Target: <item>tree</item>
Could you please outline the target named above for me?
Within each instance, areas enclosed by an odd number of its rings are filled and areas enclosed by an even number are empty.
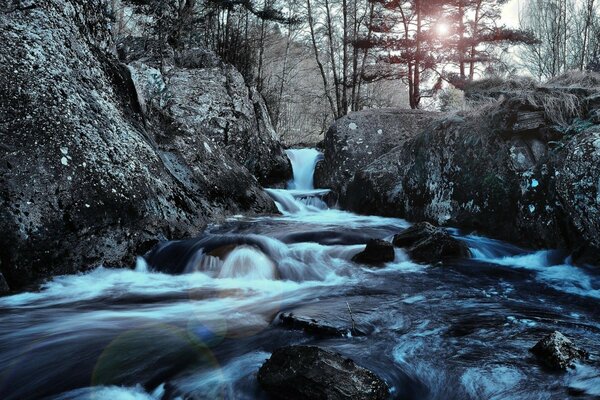
[[[520,54],[526,68],[540,80],[551,78],[573,69],[584,70],[592,61],[600,46],[600,13],[598,0],[531,0],[523,6],[521,13],[521,27],[531,31],[539,41],[532,45],[526,47]]]
[[[502,8],[509,0],[454,0],[447,5],[448,9],[447,17],[450,22],[448,45],[455,49],[455,53],[451,55],[450,61],[458,65],[460,81],[473,81],[476,73],[477,64],[488,64],[498,62],[497,50],[509,45],[524,44],[535,44],[537,41],[531,33],[523,30],[509,28],[499,24],[502,13]],[[467,79],[466,70],[467,65],[469,71]]]

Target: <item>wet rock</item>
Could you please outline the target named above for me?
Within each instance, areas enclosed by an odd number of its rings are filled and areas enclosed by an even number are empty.
[[[435,233],[442,230],[427,222],[421,222],[413,225],[400,233],[395,235],[392,242],[394,246],[404,248],[409,247],[413,245],[417,242],[425,239],[431,236]]]
[[[356,365],[352,360],[346,358],[339,354],[313,346],[290,346],[277,349],[259,370],[258,375],[258,380],[263,389],[273,397],[278,399],[295,400],[313,399],[332,400],[372,400],[387,399],[389,395],[389,390],[385,382],[368,370]]]
[[[411,124],[412,116],[401,113],[383,115],[375,111],[367,110],[341,119],[332,126],[325,138],[325,159],[319,167],[323,182],[336,191],[338,196],[336,200],[341,207],[355,212],[405,218],[414,221],[430,221],[440,226],[453,226],[534,248],[560,248],[575,252],[575,261],[596,264],[600,263],[600,204],[597,200],[600,187],[598,182],[600,159],[600,126],[589,121],[579,122],[572,134],[557,136],[557,131],[549,121],[542,124],[539,111],[531,109],[531,113],[509,118],[509,125],[499,127],[483,112],[449,116],[439,113],[429,117],[439,119],[428,124]],[[380,124],[406,126],[413,130],[391,149],[379,147],[374,151],[356,145],[363,140],[369,144],[375,128]],[[499,114],[510,114],[513,109],[510,101],[497,106]],[[370,127],[353,130],[347,127],[353,122],[358,126],[357,118],[369,122]],[[392,133],[382,129],[382,141],[388,144],[392,139],[385,136]]]
[[[398,300],[396,295],[366,294],[315,300],[311,302],[297,306],[291,309],[284,310],[274,319],[274,324],[287,329],[302,330],[308,334],[316,336],[331,337],[364,336],[372,334],[375,329],[375,323],[381,314],[379,310],[384,309],[389,313],[398,308]],[[404,318],[401,313],[394,317],[399,327],[403,327]]]
[[[449,259],[465,258],[469,258],[471,255],[469,248],[465,243],[455,238],[444,230],[426,222],[422,222],[414,225],[401,233],[394,236],[393,243],[396,246],[405,248],[411,258],[415,261],[423,263],[433,263]]]
[[[351,328],[351,324],[343,326],[335,325],[335,322],[333,323],[322,321],[309,317],[301,315],[296,315],[291,312],[289,313],[281,313],[279,316],[279,321],[281,326],[289,329],[301,330],[308,334],[323,337],[346,337],[351,335],[356,336],[365,335],[363,333]]]
[[[587,359],[589,355],[586,351],[579,348],[569,339],[559,332],[555,331],[538,342],[530,351],[535,354],[544,365],[552,369],[561,370],[565,370],[573,366],[574,361]]]
[[[374,239],[368,241],[365,250],[359,253],[352,258],[352,261],[363,264],[376,265],[394,261],[395,256],[394,247],[391,243],[384,240]]]
[[[10,287],[9,287],[7,282],[2,273],[0,273],[0,295],[2,295],[6,294],[10,292]]]
[[[149,251],[159,240],[195,236],[210,222],[232,214],[276,212],[275,206],[246,168],[201,132],[175,122],[166,114],[144,114],[138,89],[134,84],[131,70],[119,62],[112,52],[110,13],[104,7],[109,3],[83,0],[48,0],[36,3],[34,10],[16,9],[9,13],[0,13],[0,116],[1,125],[0,186],[0,260],[4,276],[13,290],[43,278],[58,274],[67,274],[103,265],[120,267],[134,265],[135,256]],[[154,97],[146,96],[145,102],[149,110]],[[176,76],[181,81],[185,74]]]

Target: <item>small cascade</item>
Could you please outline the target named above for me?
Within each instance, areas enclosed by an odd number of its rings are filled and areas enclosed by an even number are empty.
[[[314,189],[314,174],[317,163],[323,159],[323,155],[315,149],[292,149],[286,151],[292,165],[293,171],[293,180],[289,182],[287,190],[277,189],[266,189],[266,191],[273,199],[280,212],[285,215],[294,214],[298,214],[313,213],[328,209],[327,204],[323,201],[323,197],[331,191],[324,189]]]
[[[297,190],[310,190],[314,189],[314,172],[318,161],[323,160],[323,154],[315,149],[292,149],[285,151],[292,165],[294,179],[288,185],[288,189]]]
[[[219,274],[219,278],[234,278],[257,279],[264,279],[273,280],[277,278],[277,270],[275,265],[271,259],[265,254],[256,248],[251,246],[243,245],[238,247],[227,256],[222,266]]]

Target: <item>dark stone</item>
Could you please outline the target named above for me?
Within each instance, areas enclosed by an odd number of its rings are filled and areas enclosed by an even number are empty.
[[[407,329],[409,322],[398,306],[398,299],[396,295],[391,295],[378,293],[374,294],[355,295],[314,300],[283,311],[274,319],[274,325],[287,329],[303,331],[307,334],[319,337],[333,337],[364,336],[372,334],[376,328],[374,323],[376,315],[383,309],[387,310],[386,315],[394,318],[396,329],[400,330]]]
[[[279,140],[279,136],[273,127],[264,99],[259,92],[247,86],[242,75],[233,66],[222,63],[215,66],[214,54],[199,48],[180,53],[177,59],[178,65],[169,69],[168,76],[164,76],[158,67],[153,66],[152,60],[145,59],[132,62],[128,65],[142,109],[148,118],[157,115],[171,127],[179,128],[183,127],[194,136],[202,135],[211,141],[196,144],[211,149],[215,145],[229,154],[232,158],[245,167],[256,177],[261,185],[270,187],[287,182],[292,176],[291,165]]]
[[[385,382],[368,370],[356,365],[352,360],[346,358],[339,354],[313,346],[290,346],[275,350],[270,359],[263,364],[258,373],[258,381],[265,391],[275,399],[302,400],[308,399],[321,400],[381,400],[389,398],[389,389]]]
[[[455,238],[444,230],[426,222],[422,222],[414,225],[399,234],[394,236],[393,243],[395,246],[405,248],[410,256],[413,260],[422,263],[433,263],[450,259],[465,258],[469,258],[471,255],[469,248],[465,243]]]
[[[444,232],[435,232],[434,234],[424,239],[419,241],[407,249],[410,256],[413,260],[422,263],[433,263],[451,259],[468,258],[472,255],[467,245],[463,242],[454,238],[450,235]]]
[[[10,288],[4,277],[2,273],[0,273],[0,295],[2,295],[6,294],[10,292]]]
[[[531,350],[546,367],[556,370],[566,370],[572,367],[574,361],[587,359],[589,355],[586,351],[579,348],[569,339],[560,332],[556,331],[541,339]]]
[[[329,129],[320,147],[324,150],[324,160],[318,164],[315,173],[315,187],[330,188],[342,198],[346,197],[347,186],[356,171],[361,170],[378,157],[403,144],[439,117],[440,113],[429,112],[417,110],[381,109],[374,109],[351,113],[336,121]]]
[[[408,247],[413,245],[417,242],[429,237],[440,230],[440,229],[431,224],[427,222],[421,222],[413,225],[400,233],[395,235],[392,242],[394,246],[403,248]]]
[[[372,265],[379,265],[388,262],[394,261],[395,255],[394,250],[394,246],[385,240],[373,239],[368,241],[365,250],[355,255],[352,259],[353,262]]]
[[[353,334],[358,332],[353,333],[351,327],[345,327],[333,326],[325,321],[320,321],[316,319],[300,315],[296,315],[291,312],[289,313],[281,313],[279,316],[279,321],[281,326],[287,328],[297,330],[301,330],[308,334],[323,337],[346,337],[351,335],[358,336],[362,334]]]

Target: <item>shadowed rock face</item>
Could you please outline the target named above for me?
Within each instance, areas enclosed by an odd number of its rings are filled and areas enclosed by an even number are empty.
[[[466,244],[453,237],[444,230],[425,222],[426,223],[418,223],[402,232],[394,236],[393,244],[398,247],[404,247],[412,259],[421,263],[433,263],[451,259],[466,258],[471,256],[470,250]]]
[[[18,288],[35,280],[57,274],[70,273],[97,265],[124,266],[132,265],[136,256],[148,250],[160,239],[195,235],[211,220],[235,213],[275,212],[274,205],[249,172],[201,133],[159,117],[145,118],[129,70],[108,53],[110,34],[106,13],[99,1],[67,0],[28,1],[29,6],[20,7],[21,1],[0,4],[0,111],[0,231],[0,260],[3,273],[11,288]]]
[[[414,131],[396,147],[381,154],[353,150],[364,136],[370,138],[378,119],[401,127],[413,119],[402,114],[380,116],[377,112],[365,111],[369,116],[356,113],[337,121],[327,134],[325,160],[319,170],[333,174],[328,181],[320,180],[323,185],[329,184],[338,192],[340,206],[360,213],[402,217],[418,221],[430,221],[442,226],[455,226],[536,248],[563,248],[574,251],[578,261],[600,264],[600,208],[599,193],[600,129],[598,125],[587,126],[567,135],[553,131],[550,125],[525,131],[499,126],[484,113],[466,116],[430,114],[429,118],[438,120],[428,124],[412,124]],[[352,131],[338,127],[356,123],[356,119],[369,121],[365,128]],[[384,129],[382,141],[389,140]],[[561,142],[556,144],[557,133]]]
[[[302,400],[306,399],[325,400],[372,400],[387,399],[389,395],[389,390],[386,384],[372,372],[356,365],[353,361],[335,353],[314,346],[290,346],[277,349],[258,372],[258,380],[262,387],[272,396],[277,399]]]
[[[557,370],[565,370],[573,366],[573,362],[579,360],[584,360],[590,356],[587,352],[575,346],[573,342],[558,331],[555,331],[538,342],[531,350],[546,367]]]

